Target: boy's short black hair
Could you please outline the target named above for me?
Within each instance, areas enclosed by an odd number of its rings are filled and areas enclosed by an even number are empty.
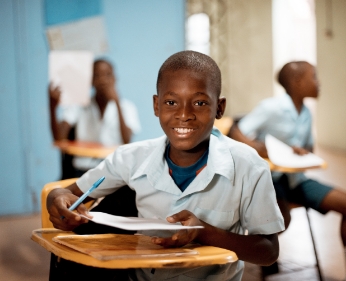
[[[219,98],[221,91],[221,72],[219,68],[215,62],[212,58],[204,54],[194,51],[181,51],[170,56],[162,65],[158,73],[157,83],[156,87],[158,92],[159,85],[162,79],[163,73],[168,71],[189,70],[196,72],[203,73],[207,74],[210,79],[213,89]]]
[[[307,68],[310,64],[308,62],[304,61],[291,61],[293,62],[286,63],[279,72],[277,77],[277,81],[287,90],[292,79],[298,78],[302,77],[305,72]]]
[[[95,69],[96,65],[100,63],[104,63],[108,64],[113,71],[114,71],[114,69],[113,64],[109,61],[105,59],[98,59],[96,60],[95,60],[93,64],[93,68]]]

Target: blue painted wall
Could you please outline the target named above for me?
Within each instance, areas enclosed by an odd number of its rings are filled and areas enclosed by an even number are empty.
[[[143,130],[134,140],[139,140],[160,136],[162,131],[152,109],[152,95],[156,93],[155,87],[157,71],[165,59],[173,53],[184,49],[184,36],[185,4],[184,0],[153,0],[149,1],[135,0],[128,1],[116,0],[89,0],[88,9],[80,10],[81,5],[88,0],[0,0],[0,35],[2,39],[0,46],[0,174],[1,181],[0,190],[0,215],[32,213],[40,210],[40,191],[45,183],[60,179],[60,158],[59,151],[52,147],[52,138],[50,134],[47,90],[48,72],[48,46],[44,33],[46,26],[101,13],[104,17],[111,50],[105,56],[115,64],[118,78],[118,89],[121,95],[134,101],[138,108]],[[70,5],[68,12],[66,5]]]

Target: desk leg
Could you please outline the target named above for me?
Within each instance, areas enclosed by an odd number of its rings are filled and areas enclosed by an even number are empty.
[[[110,281],[125,281],[129,280],[129,273],[131,269],[111,269],[99,268],[87,266],[70,261],[60,258],[53,254],[51,254],[50,270],[49,277],[49,281],[74,281],[78,280],[85,281],[93,281],[97,280]]]
[[[312,240],[313,247],[315,255],[316,261],[316,265],[318,272],[319,276],[319,280],[322,281],[323,281],[322,273],[321,273],[319,260],[316,246],[314,236],[312,230],[312,228],[310,218],[308,213],[309,209],[308,207],[305,207],[306,211],[306,214],[308,222],[310,232]]]

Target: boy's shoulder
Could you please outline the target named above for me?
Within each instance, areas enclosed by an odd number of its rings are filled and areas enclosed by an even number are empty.
[[[267,162],[260,156],[259,155],[255,149],[241,142],[235,140],[226,136],[223,136],[223,140],[227,146],[232,156],[235,166],[250,167],[248,168],[255,167],[267,167]]]
[[[264,99],[259,102],[259,105],[265,108],[270,109],[274,109],[272,110],[278,109],[278,105],[279,106],[284,103],[285,103],[285,97],[281,95],[279,96],[269,97]]]

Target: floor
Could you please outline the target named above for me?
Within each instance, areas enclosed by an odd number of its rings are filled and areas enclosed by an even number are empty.
[[[50,254],[30,239],[31,231],[40,227],[40,214],[17,217],[0,217],[0,280],[13,281],[29,280],[36,281],[48,281]],[[312,281],[319,280],[317,273],[305,209],[297,208],[292,211],[292,222],[288,230],[279,236],[280,242],[279,273],[267,276],[266,281],[302,281],[307,280]],[[338,214],[333,212],[323,215],[312,210],[309,212],[316,241],[324,281],[338,281],[345,280],[346,273],[345,268],[345,255],[339,233],[339,226],[341,218]],[[312,177],[346,190],[346,153],[318,147],[315,152],[328,162],[328,169],[311,171],[307,174]],[[247,263],[242,281],[262,281],[260,267]]]

